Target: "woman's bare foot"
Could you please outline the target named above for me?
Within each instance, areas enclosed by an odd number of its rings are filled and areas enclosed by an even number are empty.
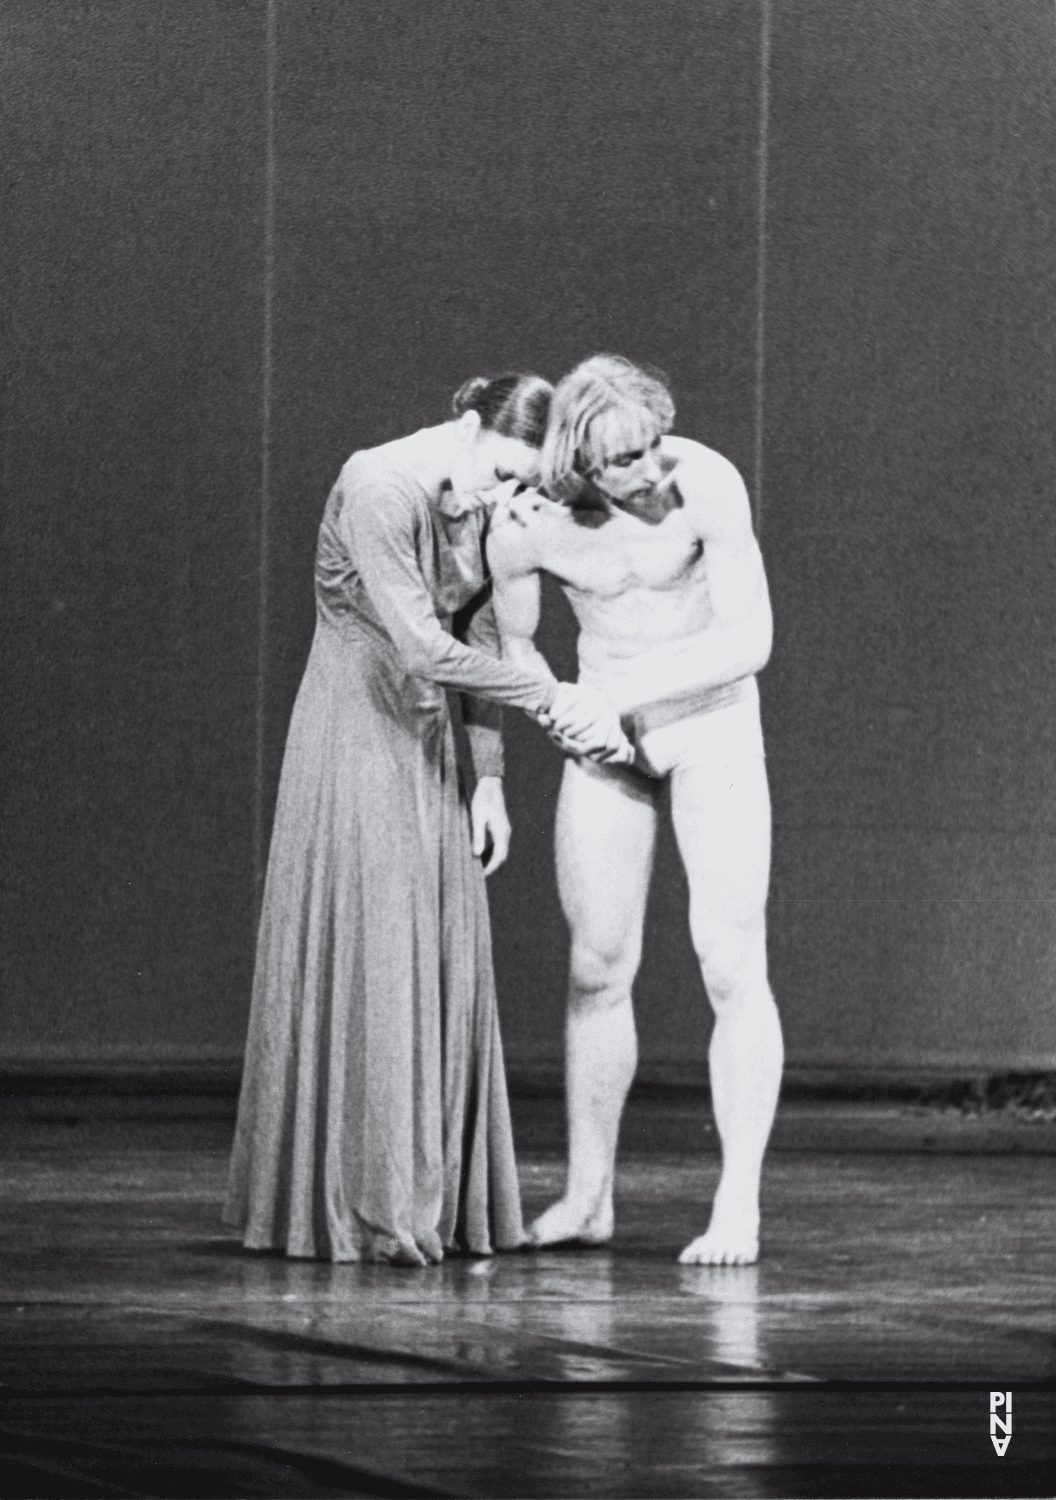
[[[557,1201],[529,1226],[527,1233],[527,1244],[533,1247],[570,1243],[585,1245],[601,1245],[612,1239],[614,1227],[614,1216],[611,1198],[589,1199],[566,1197]]]

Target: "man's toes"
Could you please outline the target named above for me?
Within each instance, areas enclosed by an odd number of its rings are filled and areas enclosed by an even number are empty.
[[[721,1266],[750,1265],[755,1263],[758,1257],[757,1247],[739,1247],[708,1242],[707,1236],[693,1242],[679,1255],[679,1263],[689,1265],[706,1265]]]

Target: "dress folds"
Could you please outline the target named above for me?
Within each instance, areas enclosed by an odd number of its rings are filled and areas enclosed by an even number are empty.
[[[488,910],[481,865],[471,852],[468,805],[458,764],[445,687],[485,696],[466,699],[466,724],[477,775],[502,774],[498,702],[542,709],[553,689],[501,661],[487,590],[480,515],[454,516],[413,477],[414,437],[352,456],[327,501],[316,559],[317,630],[288,731],[264,891],[245,1064],[224,1218],[241,1229],[247,1247],[342,1261],[437,1262],[451,1248],[483,1254],[521,1244],[523,1231],[493,977]],[[464,642],[449,631],[455,615],[466,622]]]

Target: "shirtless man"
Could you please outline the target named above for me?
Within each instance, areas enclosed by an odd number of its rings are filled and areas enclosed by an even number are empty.
[[[613,1234],[613,1181],[620,1116],[638,1060],[631,992],[639,961],[662,782],[670,779],[673,824],[690,891],[690,928],[715,1020],[709,1055],[712,1100],[722,1149],[722,1170],[707,1230],[680,1254],[683,1264],[748,1264],[757,1260],[761,1163],[776,1109],[783,1058],[781,1028],[767,977],[765,914],[770,855],[770,811],[755,674],[770,657],[772,613],[745,487],[731,463],[697,442],[668,435],[675,409],[664,384],[623,359],[601,355],[579,366],[557,386],[543,456],[543,486],[561,505],[541,505],[532,524],[498,521],[488,542],[503,654],[537,670],[548,670],[532,641],[538,622],[542,571],[559,580],[579,622],[580,679],[615,703],[634,751],[634,765],[601,764],[580,753],[575,738],[589,729],[590,703],[553,717],[553,735],[568,753],[555,823],[559,894],[572,938],[565,1053],[569,1156],[564,1194],[528,1230],[534,1245],[606,1242]]]

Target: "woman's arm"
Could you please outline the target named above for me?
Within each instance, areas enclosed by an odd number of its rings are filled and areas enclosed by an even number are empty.
[[[408,670],[435,683],[537,713],[548,709],[556,688],[549,674],[532,673],[459,642],[439,623],[433,601],[417,562],[416,540],[421,518],[414,499],[383,479],[375,483],[365,479],[352,485],[345,497],[340,524],[361,581],[380,620],[400,654]]]
[[[499,703],[464,693],[460,697],[463,722],[470,748],[475,773],[478,778],[501,777],[504,773],[504,758],[502,736],[503,708]],[[501,649],[489,587],[454,618],[454,633],[470,647],[496,659],[501,659]]]

